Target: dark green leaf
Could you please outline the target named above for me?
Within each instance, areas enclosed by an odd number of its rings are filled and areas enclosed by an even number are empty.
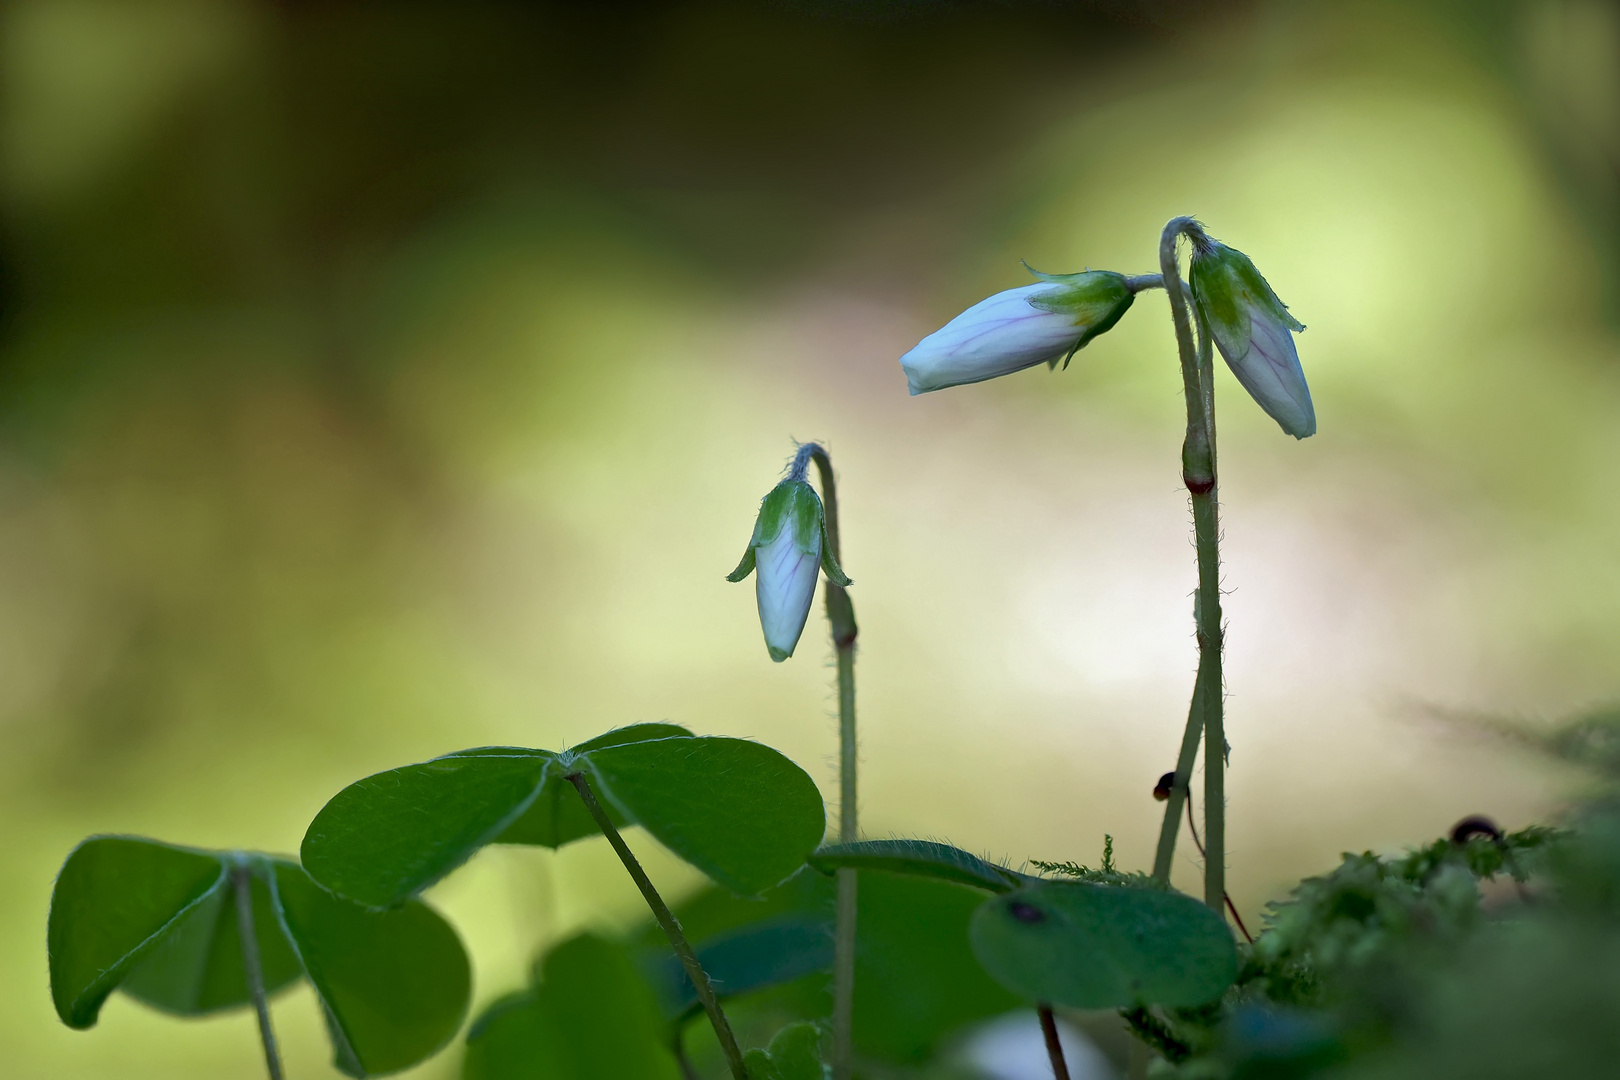
[[[540,795],[553,754],[518,748],[481,748],[379,773],[348,786],[324,806],[306,831],[300,855],[306,868],[323,886],[360,903],[378,907],[397,905],[445,876],[516,821]]]
[[[745,1059],[750,1080],[824,1080],[824,1071],[820,1048],[823,1036],[820,1026],[814,1022],[798,1021],[784,1027],[772,1038],[767,1050],[751,1049],[746,1052]]]
[[[970,918],[985,896],[980,891],[937,880],[872,872],[859,875],[858,895],[855,1042],[860,1055],[900,1064],[918,1064],[931,1058],[945,1041],[968,1024],[1015,1008],[1020,1001],[990,978],[971,953],[967,936]]]
[[[600,831],[573,786],[567,783],[547,783],[528,810],[496,837],[495,842],[541,846],[556,849],[574,840],[601,835]],[[572,748],[573,755],[583,754],[591,750],[637,742],[669,738],[691,738],[693,733],[678,725],[666,723],[642,723],[615,729]],[[621,828],[631,824],[617,808],[610,804],[604,808],[615,826]]]
[[[671,906],[691,943],[701,951],[712,941],[756,924],[792,918],[830,924],[834,917],[836,889],[831,879],[807,867],[783,883],[756,897],[739,897],[725,889],[711,886],[699,890]],[[636,945],[656,951],[668,951],[667,935],[649,917],[635,940]]]
[[[679,1074],[668,1041],[669,1034],[648,988],[623,947],[587,933],[560,944],[547,955],[542,964],[542,980],[536,988],[500,1000],[475,1022],[469,1033],[463,1080],[676,1080]]]
[[[738,894],[754,895],[786,879],[799,868],[825,832],[825,812],[818,789],[806,773],[785,756],[762,744],[735,738],[705,737],[666,739],[595,749],[582,756],[601,795],[679,856]]]
[[[540,1007],[538,994],[533,988],[500,997],[474,1020],[468,1031],[462,1069],[463,1080],[516,1080],[533,1077],[537,1080],[568,1080],[555,1065],[561,1055],[558,1034],[549,1012]]]
[[[109,992],[118,988],[161,1010],[190,1016],[249,1003],[241,951],[234,871],[249,868],[254,933],[267,992],[273,992],[308,974],[324,1009],[339,1066],[357,1077],[393,1071],[419,1062],[452,1038],[466,1009],[470,983],[466,957],[454,932],[434,913],[418,902],[380,913],[325,892],[296,863],[261,854],[199,851],[136,838],[98,836],[80,845],[69,857],[57,882],[48,931],[53,996],[64,1021],[75,1027],[90,1027]]]
[[[690,738],[695,737],[691,731],[680,725],[664,722],[645,722],[616,728],[570,748],[569,752],[577,756],[597,749],[668,738]]]
[[[293,942],[325,1010],[339,1068],[357,1077],[406,1069],[434,1053],[453,1037],[465,1014],[470,992],[470,970],[458,936],[442,918],[420,902],[409,902],[394,910],[372,911],[326,892],[295,864],[277,861],[272,871],[283,927]]]
[[[813,853],[808,860],[812,867],[829,874],[841,867],[869,870],[880,870],[917,876],[930,877],[996,892],[1008,892],[1026,883],[1024,876],[950,845],[931,841],[908,839],[886,839],[825,846]]]
[[[59,1017],[70,1027],[87,1028],[95,1024],[101,1005],[167,932],[199,906],[215,902],[226,886],[225,868],[216,855],[130,837],[103,836],[87,839],[70,854],[59,875],[53,893],[47,932],[52,995]]]
[[[862,872],[858,881],[856,1050],[861,1057],[897,1065],[920,1064],[937,1054],[941,1046],[968,1025],[1020,1006],[1020,1000],[992,980],[974,958],[968,943],[969,918],[986,896],[982,891],[936,880],[878,872]],[[702,956],[710,945],[747,932],[750,927],[797,920],[827,924],[833,920],[835,890],[831,879],[808,868],[757,900],[741,899],[721,888],[706,889],[676,907],[676,913]],[[741,1001],[769,1009],[776,1024],[787,1018],[812,1019],[828,1015],[831,1006],[825,975],[810,975],[776,989],[763,989],[735,1001],[727,1012],[745,1013]],[[662,932],[650,923],[638,943],[668,955]],[[693,1021],[690,1038],[706,1043],[700,1022]]]
[[[575,840],[602,836],[600,830],[572,784],[553,773],[529,808],[494,838],[495,843],[532,845],[555,849]],[[620,810],[611,804],[604,804],[604,809],[615,826],[622,829],[630,824]]]
[[[674,724],[643,724],[612,731],[561,755],[515,748],[479,748],[374,775],[343,790],[322,809],[306,833],[301,854],[308,871],[328,889],[376,908],[396,905],[446,875],[484,845],[495,841],[557,845],[596,831],[564,770],[584,770],[614,824],[639,823],[678,855],[738,893],[756,893],[792,875],[823,834],[826,819],[818,790],[804,771],[774,750],[747,740],[693,736]]]
[[[974,955],[998,982],[1028,1000],[1080,1008],[1111,1008],[1137,1005],[1194,1006],[1216,999],[1236,976],[1237,957],[1231,934],[1220,916],[1191,898],[1175,892],[1066,882],[1045,882],[989,899],[974,913],[970,933]]]
[[[227,880],[181,918],[134,968],[120,989],[157,1009],[181,1015],[197,1015],[246,1004],[250,1001],[243,964],[234,886]],[[263,877],[255,873],[250,885],[254,930],[266,992],[273,993],[298,979],[304,972],[279,925],[271,895]]]
[[[827,921],[790,917],[747,925],[706,941],[697,951],[702,967],[709,976],[717,995],[723,998],[789,982],[811,973],[831,971],[833,956],[832,925]],[[683,966],[665,944],[655,969],[655,985],[666,1016],[681,1016],[698,1008],[697,994]]]

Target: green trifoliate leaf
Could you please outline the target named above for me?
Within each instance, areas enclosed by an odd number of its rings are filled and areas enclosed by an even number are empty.
[[[93,1027],[103,1002],[161,942],[200,908],[217,911],[228,886],[226,867],[214,854],[130,837],[104,836],[86,839],[69,856],[58,876],[52,897],[47,936],[52,995],[59,1017],[71,1028]]]
[[[48,929],[52,991],[63,1021],[74,1027],[91,1027],[105,998],[116,988],[157,1008],[180,1015],[198,1015],[249,1003],[236,905],[236,875],[246,872],[265,991],[273,993],[303,976],[310,980],[327,1024],[337,1065],[352,1076],[378,1075],[415,1065],[444,1045],[459,1026],[469,998],[470,972],[458,937],[438,915],[416,901],[389,912],[372,911],[320,889],[296,863],[264,854],[187,849],[133,837],[94,837],[72,852],[57,881]]]
[[[173,927],[132,970],[120,990],[160,1010],[182,1016],[202,1015],[247,1004],[250,1000],[244,972],[238,916],[232,882],[225,880]],[[272,994],[296,980],[304,971],[279,925],[274,902],[268,887],[268,874],[255,873],[250,882],[254,929],[266,991]]]
[[[325,805],[309,826],[301,848],[302,859],[311,874],[327,888],[362,903],[383,908],[399,903],[450,873],[522,817],[541,796],[544,784],[565,785],[554,766],[555,754],[511,746],[471,750],[383,772],[349,785]]]
[[[675,725],[649,724],[624,728],[561,753],[521,748],[481,748],[385,772],[348,786],[321,809],[305,836],[302,855],[313,876],[329,888],[362,903],[386,907],[421,892],[491,842],[532,843],[552,847],[599,832],[568,776],[584,775],[613,825],[638,824],[673,852],[734,891],[753,894],[796,871],[824,833],[825,816],[819,793],[805,771],[771,748],[741,739],[693,736]]]
[[[793,875],[824,834],[825,812],[821,797],[810,777],[792,761],[765,745],[741,739],[707,737],[634,743],[591,751],[583,757],[602,796],[680,857],[739,895],[755,895]]]

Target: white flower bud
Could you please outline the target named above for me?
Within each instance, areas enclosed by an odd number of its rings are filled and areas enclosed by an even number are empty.
[[[741,561],[727,579],[736,583],[755,572],[758,613],[768,651],[774,661],[781,662],[793,654],[809,614],[819,570],[824,569],[829,579],[842,587],[851,584],[827,547],[822,504],[813,487],[803,479],[790,478],[781,482],[763,499],[752,537]]]
[[[977,303],[928,336],[900,358],[912,395],[993,378],[1046,362],[1054,366],[1059,358],[1066,360],[1093,338],[1111,328],[1130,306],[1135,297],[1122,275],[1105,271],[1087,271],[1079,274],[1053,275],[1037,273],[1038,283],[1001,292]]]
[[[1315,409],[1291,333],[1305,328],[1291,316],[1247,255],[1200,235],[1195,237],[1189,280],[1194,299],[1218,347],[1239,382],[1286,433],[1302,439],[1316,433]]]

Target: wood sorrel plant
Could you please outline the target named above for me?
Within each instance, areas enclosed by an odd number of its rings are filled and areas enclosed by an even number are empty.
[[[826,573],[825,608],[836,656],[840,723],[840,777],[839,840],[845,844],[858,840],[857,743],[854,674],[854,650],[858,629],[846,588],[852,583],[840,566],[840,536],[835,474],[827,451],[815,442],[800,444],[784,479],[764,498],[748,548],[728,580],[738,583],[754,571],[759,615],[771,658],[778,663],[792,655],[807,618],[819,566]],[[834,953],[833,1080],[850,1080],[853,1064],[853,1006],[858,892],[855,868],[838,870]],[[807,480],[808,464],[815,461],[826,501],[819,500]]]
[[[1064,275],[1038,274],[1041,282],[1002,292],[968,309],[900,358],[913,394],[981,381],[1046,362],[1054,367],[1120,321],[1142,289],[1163,287],[1168,294],[1179,355],[1187,417],[1181,472],[1192,502],[1198,570],[1194,612],[1200,659],[1189,714],[1169,793],[1152,875],[1167,883],[1200,736],[1205,742],[1205,900],[1217,912],[1225,902],[1225,820],[1224,775],[1227,747],[1224,731],[1216,431],[1211,337],[1240,383],[1285,432],[1301,439],[1316,432],[1314,409],[1291,334],[1301,329],[1246,255],[1212,239],[1194,218],[1177,217],[1164,226],[1159,247],[1160,273],[1130,277],[1105,270]],[[1178,242],[1185,236],[1193,248],[1189,277],[1197,334],[1178,266]]]

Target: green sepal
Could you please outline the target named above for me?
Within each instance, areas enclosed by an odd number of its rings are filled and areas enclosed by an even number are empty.
[[[750,542],[736,568],[726,577],[727,581],[735,583],[744,580],[754,571],[756,564],[755,543]]]
[[[854,583],[844,572],[826,537],[825,524],[823,519],[821,526],[822,534],[821,557],[821,567],[824,574],[830,582],[844,588],[850,587]]]
[[[739,582],[755,570],[757,549],[776,540],[782,528],[790,522],[796,527],[795,543],[805,552],[813,551],[815,539],[820,536],[823,567],[831,577],[835,570],[839,579],[844,576],[835,559],[827,563],[823,506],[815,490],[806,480],[789,478],[780,482],[763,498],[750,541],[736,569],[726,576],[728,581]],[[846,578],[839,584],[849,584]]]
[[[1029,300],[1030,305],[1041,310],[1073,316],[1077,326],[1083,325],[1087,328],[1061,360],[1065,370],[1075,353],[1098,336],[1113,328],[1134,303],[1135,297],[1124,276],[1116,272],[1088,270],[1071,274],[1049,274],[1034,270],[1025,263],[1025,268],[1037,279],[1066,287]],[[1057,369],[1059,362],[1055,356],[1049,363],[1049,368]]]
[[[1213,334],[1229,361],[1241,360],[1249,351],[1251,336],[1249,308],[1259,308],[1296,333],[1306,327],[1294,318],[1249,258],[1240,251],[1213,240],[1195,246],[1189,271],[1189,284],[1196,304],[1210,325]]]

